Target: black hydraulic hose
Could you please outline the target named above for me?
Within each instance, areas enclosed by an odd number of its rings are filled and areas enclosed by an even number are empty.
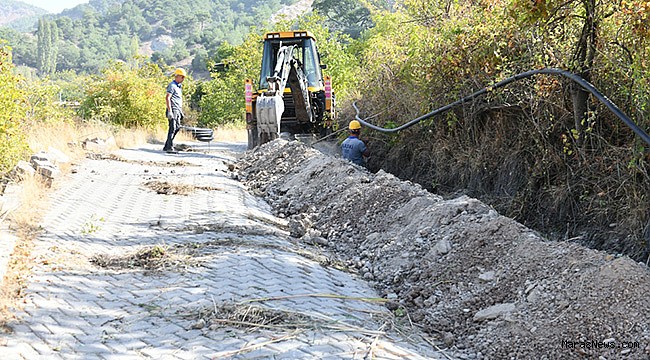
[[[514,82],[540,74],[556,75],[565,77],[577,83],[587,91],[593,95],[629,127],[643,140],[650,146],[650,136],[634,122],[610,100],[599,91],[590,83],[581,77],[568,71],[554,68],[545,68],[543,69],[531,70],[511,77],[503,80],[491,86],[482,89],[470,95],[412,120],[398,127],[389,129],[380,127],[372,124],[359,117],[359,109],[354,102],[353,106],[357,113],[355,117],[361,124],[371,129],[386,133],[395,133],[410,127],[422,121],[450,110],[455,107],[471,101],[480,96],[484,95],[493,90],[507,85]]]

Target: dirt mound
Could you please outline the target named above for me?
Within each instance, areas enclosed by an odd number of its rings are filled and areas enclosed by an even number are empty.
[[[647,359],[650,355],[650,271],[626,257],[615,257],[573,244],[546,241],[529,229],[478,201],[467,197],[445,200],[422,189],[419,185],[402,181],[382,171],[373,174],[339,159],[329,157],[295,142],[275,141],[247,154],[240,162],[240,173],[247,185],[265,196],[279,216],[288,218],[292,234],[324,244],[343,258],[376,286],[385,297],[392,300],[388,308],[406,307],[410,318],[466,358],[573,359],[581,357]]]

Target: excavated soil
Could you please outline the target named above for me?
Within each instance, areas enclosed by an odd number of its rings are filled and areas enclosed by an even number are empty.
[[[602,358],[649,359],[650,354],[650,273],[646,267],[626,257],[614,256],[570,243],[547,241],[528,228],[499,214],[487,205],[465,196],[447,201],[424,190],[418,185],[403,181],[382,171],[372,174],[343,160],[327,156],[296,142],[277,140],[244,155],[239,164],[241,178],[255,192],[263,194],[279,216],[288,219],[291,235],[311,244],[320,244],[339,256],[368,280],[390,301],[387,306],[396,312],[406,309],[410,318],[463,358],[476,359],[553,359]]]

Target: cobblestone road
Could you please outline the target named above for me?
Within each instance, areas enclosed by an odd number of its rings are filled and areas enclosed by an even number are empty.
[[[26,291],[26,303],[0,349],[0,359],[217,359],[221,358],[252,359],[414,359],[445,358],[420,340],[420,345],[389,329],[391,317],[383,305],[369,300],[378,296],[362,279],[326,265],[327,255],[290,240],[284,220],[273,217],[266,203],[248,193],[240,183],[232,179],[225,163],[234,161],[234,153],[244,151],[241,144],[212,144],[209,153],[161,154],[155,145],[117,152],[122,160],[87,160],[55,192],[43,223],[44,232],[36,242],[34,254],[36,263]],[[148,271],[133,264],[112,270],[94,265],[92,258],[116,259],[155,244],[169,253],[178,251],[181,261],[162,271]],[[160,195],[144,184],[155,180],[197,187],[190,195]],[[263,317],[279,317],[279,321],[263,327],[246,326],[253,315],[230,319],[228,311],[258,312]],[[220,312],[210,318],[203,315],[214,311]]]

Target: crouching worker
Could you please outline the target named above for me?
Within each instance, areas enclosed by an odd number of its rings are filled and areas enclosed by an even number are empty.
[[[344,158],[353,163],[364,167],[366,163],[363,157],[368,157],[370,154],[365,143],[361,140],[359,138],[361,131],[361,126],[360,122],[356,120],[352,120],[349,124],[349,130],[350,136],[345,140],[343,142],[341,146],[343,159]]]

